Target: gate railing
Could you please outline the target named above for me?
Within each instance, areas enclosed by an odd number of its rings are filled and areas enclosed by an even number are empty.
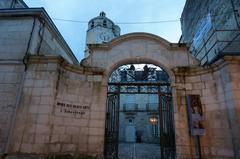
[[[108,103],[107,108],[107,117],[106,121],[105,140],[105,159],[118,159],[118,145],[119,113],[119,97],[121,93],[146,94],[158,94],[159,99],[159,103],[150,103],[146,106],[147,110],[152,111],[156,109],[159,115],[160,133],[160,145],[161,159],[175,159],[176,153],[175,143],[174,120],[173,108],[172,101],[171,92],[166,90],[162,91],[162,84],[155,83],[154,85],[157,89],[152,92],[141,91],[141,87],[150,86],[152,85],[148,84],[147,85],[141,84],[136,84],[136,91],[126,92],[125,91],[121,92],[121,86],[123,86],[119,83],[115,85],[111,83],[112,89],[110,89],[107,102]],[[124,110],[133,111],[139,110],[137,103],[132,103],[128,110],[127,106],[130,103],[125,103],[125,107]],[[166,88],[170,86],[169,84],[165,84]],[[115,96],[111,93],[115,92]]]

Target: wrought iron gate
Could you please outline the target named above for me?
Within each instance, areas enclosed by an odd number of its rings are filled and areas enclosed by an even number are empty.
[[[159,114],[160,136],[160,145],[161,159],[175,159],[175,146],[174,117],[172,101],[170,83],[114,83],[109,83],[108,97],[107,102],[107,107],[105,133],[105,159],[118,159],[118,140],[119,118],[119,98],[120,94],[158,94],[159,100]]]
[[[174,115],[173,111],[172,98],[171,96],[161,95],[159,97],[159,103],[160,111],[159,115],[160,123],[160,141],[161,155],[161,159],[175,159],[175,139],[174,124],[174,120],[173,115]]]
[[[105,159],[117,159],[118,157],[118,133],[119,111],[119,94],[109,94],[107,100],[107,111],[106,115],[105,134]]]
[[[171,80],[166,71],[163,69],[153,64],[137,63],[139,64],[128,64],[120,66],[119,68],[112,72],[111,76],[109,77],[108,86],[107,112],[106,117],[105,144],[105,159],[118,159],[118,140],[119,118],[119,100],[120,94],[154,94],[158,95],[158,101],[159,105],[158,109],[154,108],[154,112],[150,112],[151,110],[147,110],[149,115],[154,114],[154,116],[159,115],[157,124],[158,122],[160,129],[160,139],[160,144],[159,142],[161,155],[160,154],[159,158],[164,159],[175,159],[175,142],[174,121],[174,117],[172,101],[172,95],[170,83]],[[156,136],[159,137],[159,135]]]

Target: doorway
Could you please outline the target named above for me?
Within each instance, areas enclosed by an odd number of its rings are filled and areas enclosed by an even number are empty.
[[[171,95],[170,80],[168,74],[161,68],[152,64],[127,64],[120,67],[113,72],[109,79],[108,88],[107,108],[105,134],[105,159],[161,159],[175,159],[175,141],[173,113],[172,99]]]

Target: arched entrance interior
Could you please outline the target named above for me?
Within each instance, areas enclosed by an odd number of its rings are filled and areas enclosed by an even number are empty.
[[[173,113],[172,96],[170,84],[170,79],[167,73],[161,68],[155,65],[142,63],[143,64],[126,64],[119,67],[114,71],[112,73],[108,81],[108,92],[105,131],[105,159],[126,159],[130,158],[147,159],[149,158],[154,159],[166,158],[170,159],[175,158],[175,141],[174,124]]]

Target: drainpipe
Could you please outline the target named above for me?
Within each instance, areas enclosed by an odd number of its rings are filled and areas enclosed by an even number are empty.
[[[41,48],[42,44],[45,31],[45,23],[46,23],[44,19],[38,18],[38,19],[40,22],[40,27],[38,32],[39,38],[40,36],[40,41],[38,46],[36,54],[39,55],[40,53]]]
[[[10,126],[8,132],[7,142],[6,144],[4,153],[7,154],[9,151],[11,140],[13,136],[13,132],[16,120],[16,116],[19,108],[22,95],[23,90],[23,86],[26,74],[27,68],[28,54],[30,46],[32,39],[33,32],[35,28],[36,20],[36,19],[34,16],[32,27],[29,38],[27,46],[25,53],[25,55],[23,59],[23,63],[25,67],[24,70],[23,74],[22,74],[21,78],[17,92],[17,98],[15,104],[15,109],[12,115],[10,122]]]
[[[238,21],[238,18],[236,17],[239,17],[238,11],[235,7],[233,0],[231,0],[232,9],[233,9],[234,16],[238,29],[240,29],[240,25]]]
[[[12,0],[10,8],[14,8],[15,4],[16,4],[16,0]]]
[[[196,138],[196,146],[197,152],[196,157],[197,155],[198,159],[202,159],[201,146],[200,139],[200,135],[198,135],[194,138]]]

